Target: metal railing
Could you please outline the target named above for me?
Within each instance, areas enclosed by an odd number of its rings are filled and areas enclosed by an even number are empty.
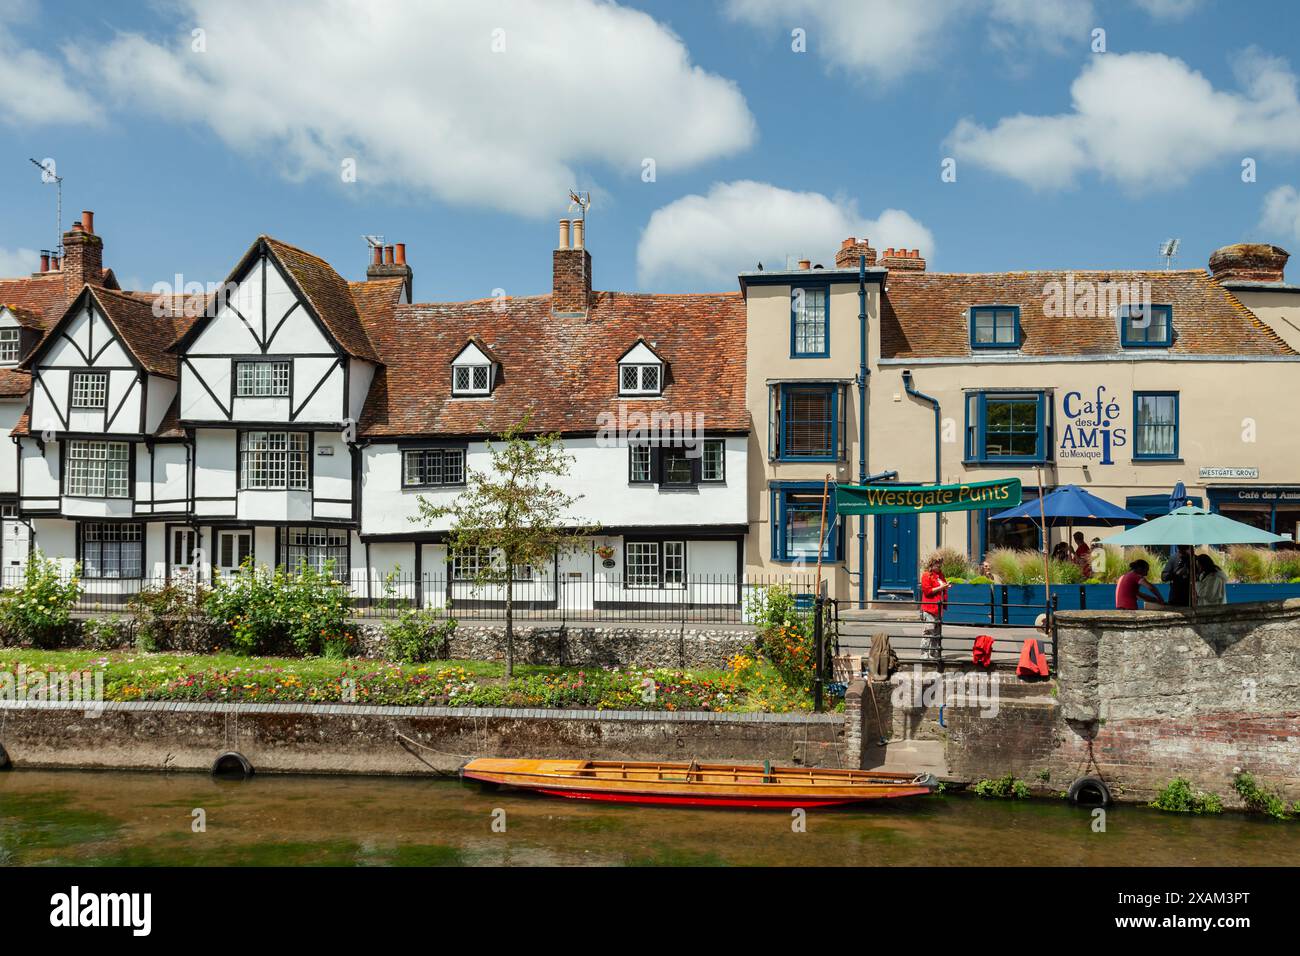
[[[572,622],[634,622],[747,624],[749,607],[764,588],[787,586],[801,602],[810,602],[814,585],[812,575],[688,575],[677,581],[657,582],[643,578],[562,574],[512,582],[512,615],[519,621]],[[393,618],[415,608],[445,611],[459,619],[504,620],[506,613],[506,584],[486,584],[450,577],[445,573],[368,575],[360,571],[338,585],[348,590],[356,617],[364,619]],[[157,578],[83,578],[74,611],[81,614],[129,614],[132,601],[141,593],[169,587],[192,587],[192,579],[182,576]],[[6,568],[2,586],[7,589],[23,586],[21,571]]]

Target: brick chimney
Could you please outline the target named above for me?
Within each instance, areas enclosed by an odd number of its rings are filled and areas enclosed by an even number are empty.
[[[585,247],[585,222],[580,219],[560,220],[559,244],[553,253],[553,285],[552,312],[565,314],[586,313],[590,306],[592,285],[591,280],[591,257]]]
[[[896,249],[890,248],[885,250],[879,264],[887,269],[901,271],[926,271],[926,261],[921,257],[918,249],[907,250],[902,248]]]
[[[1282,283],[1284,279],[1284,270],[1290,255],[1283,249],[1274,245],[1251,243],[1242,243],[1222,247],[1210,255],[1209,269],[1213,277],[1221,283],[1244,282],[1271,282]]]
[[[74,223],[71,229],[63,234],[64,255],[61,268],[67,277],[67,283],[70,297],[78,294],[84,284],[101,285],[103,281],[103,240],[94,233],[94,214],[90,211],[84,211],[80,222]]]
[[[406,243],[397,244],[372,247],[372,257],[366,273],[367,280],[401,278],[404,282],[407,302],[412,301],[413,289],[413,271],[406,261]]]
[[[865,255],[868,268],[877,264],[877,251],[869,245],[869,241],[866,237],[859,241],[856,237],[850,237],[843,240],[840,250],[836,253],[835,262],[837,268],[857,268],[859,264],[859,258]]]

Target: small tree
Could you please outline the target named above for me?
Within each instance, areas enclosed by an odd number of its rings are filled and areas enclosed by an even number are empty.
[[[578,526],[567,513],[580,497],[567,495],[550,485],[547,479],[568,476],[572,460],[558,434],[544,434],[531,439],[523,436],[528,423],[528,417],[498,435],[502,444],[487,443],[493,466],[487,471],[467,470],[467,489],[448,505],[436,505],[423,496],[418,497],[419,514],[411,520],[430,525],[450,516],[452,522],[448,538],[449,553],[485,552],[488,560],[476,561],[475,583],[505,585],[506,677],[513,676],[514,654],[513,634],[514,568],[520,565],[534,566],[548,561],[555,553],[580,547],[580,539],[598,531],[596,526]]]

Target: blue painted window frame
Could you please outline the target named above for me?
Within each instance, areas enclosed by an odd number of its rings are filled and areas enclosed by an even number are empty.
[[[810,383],[784,383],[780,386],[780,403],[777,430],[778,447],[777,460],[796,462],[835,462],[840,460],[840,386],[836,384]],[[791,424],[789,414],[790,407],[789,396],[797,392],[828,393],[830,397],[830,416],[828,423],[831,451],[830,455],[800,455],[792,454],[787,451],[787,433]]]
[[[828,358],[830,354],[830,282],[819,282],[815,281],[792,286],[790,292],[790,358]],[[819,351],[802,351],[798,349],[796,293],[802,289],[805,295],[809,292],[820,292],[823,297],[824,306],[823,323],[823,349]]]
[[[1125,348],[1167,348],[1172,345],[1173,331],[1173,315],[1172,304],[1151,304],[1153,322],[1158,311],[1163,317],[1164,336],[1159,340],[1138,340],[1130,338],[1129,310],[1130,305],[1120,305],[1119,314],[1121,346]]]
[[[977,350],[1015,350],[1021,347],[1022,338],[1020,306],[1010,305],[981,305],[970,307],[969,331],[971,348]],[[996,341],[997,329],[997,312],[1012,312],[1012,318],[1015,340],[1011,343]],[[994,342],[977,342],[976,331],[979,316],[993,314]]]
[[[817,554],[792,554],[787,547],[787,520],[791,511],[813,511],[813,505],[801,505],[791,508],[790,495],[811,495],[816,498],[817,519],[820,524],[820,501],[824,486],[822,481],[809,482],[775,482],[770,487],[771,556],[773,561],[788,563],[799,560],[816,561]],[[822,547],[822,562],[843,562],[844,546],[844,522],[839,521],[834,512],[834,496],[827,502],[827,528]]]
[[[1132,443],[1134,461],[1180,461],[1180,395],[1179,391],[1163,390],[1134,391],[1133,396],[1133,430]],[[1141,398],[1162,398],[1164,397],[1172,398],[1174,403],[1173,412],[1173,453],[1169,454],[1140,453],[1138,449],[1142,425],[1138,415]]]
[[[1018,391],[968,391],[965,396],[965,412],[966,418],[964,462],[968,464],[1043,463],[1049,462],[1052,445],[1051,406],[1046,392],[1033,390]],[[987,406],[990,399],[1035,401],[1037,408],[1037,432],[1035,453],[1029,456],[1017,455],[990,455],[986,454],[987,422]]]

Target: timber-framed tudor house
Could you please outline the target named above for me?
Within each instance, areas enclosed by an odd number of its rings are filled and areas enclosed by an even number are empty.
[[[532,601],[554,600],[557,585],[593,586],[607,602],[676,601],[699,580],[730,581],[717,597],[734,605],[744,560],[749,415],[745,403],[745,311],[740,294],[664,295],[591,291],[591,261],[580,222],[562,222],[550,294],[450,303],[412,303],[413,276],[402,245],[376,247],[364,281],[347,281],[321,258],[265,235],[252,242],[218,295],[191,297],[122,290],[103,262],[103,243],[88,212],[64,236],[63,260],[43,256],[40,273],[0,281],[0,427],[13,437],[12,451],[0,456],[4,582],[14,584],[32,550],[80,568],[89,593],[109,599],[169,580],[215,580],[243,564],[334,567],[362,601],[387,591],[434,606],[458,588],[481,595],[469,582],[484,555],[448,555],[446,527],[415,523],[419,495],[444,504],[465,490],[467,473],[491,466],[487,440],[527,418],[529,433],[560,432],[574,465],[555,485],[578,498],[572,520],[597,531],[544,567],[515,569]],[[646,421],[687,423],[673,431],[636,429]]]

